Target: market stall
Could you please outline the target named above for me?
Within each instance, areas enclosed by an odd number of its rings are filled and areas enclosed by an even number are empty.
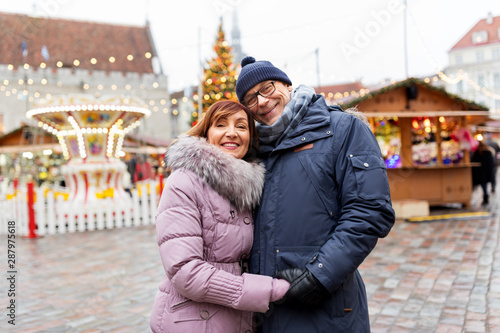
[[[56,137],[36,127],[25,124],[18,128],[10,132],[0,136],[0,193],[5,192],[7,187],[14,182],[14,178],[21,184],[25,183],[28,179],[32,180],[39,185],[46,182],[53,184],[61,181],[60,172],[60,168],[64,161],[62,154],[61,149]]]
[[[368,117],[380,146],[388,169],[392,201],[410,199],[425,200],[432,206],[455,203],[468,207],[472,196],[472,187],[470,153],[478,142],[473,139],[474,127],[489,120],[489,113],[485,107],[448,93],[443,88],[438,88],[418,79],[411,78],[367,93],[363,96],[340,102],[343,108],[356,107]]]

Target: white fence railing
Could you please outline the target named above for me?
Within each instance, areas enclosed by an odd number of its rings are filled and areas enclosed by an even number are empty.
[[[154,224],[156,210],[159,199],[158,190],[161,182],[152,180],[138,185],[138,188],[133,190],[130,199],[104,198],[90,204],[74,204],[65,200],[62,195],[55,196],[53,191],[48,191],[44,188],[35,188],[36,201],[33,206],[35,227],[34,233],[38,236],[79,232],[127,227]],[[28,236],[33,235],[33,222],[30,230],[29,213],[29,207],[27,197],[27,187],[18,189],[8,200],[4,198],[0,199],[0,235],[7,234],[9,221],[15,221],[18,236]]]

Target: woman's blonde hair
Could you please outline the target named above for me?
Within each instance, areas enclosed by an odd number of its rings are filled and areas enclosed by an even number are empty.
[[[258,138],[254,120],[251,111],[243,105],[237,102],[229,100],[222,100],[224,101],[219,101],[210,106],[201,120],[196,125],[186,132],[186,135],[197,137],[207,138],[208,132],[213,123],[217,122],[220,118],[225,118],[240,111],[244,111],[247,115],[249,128],[250,140],[249,147],[247,152],[243,159],[248,161],[257,158],[258,150]]]

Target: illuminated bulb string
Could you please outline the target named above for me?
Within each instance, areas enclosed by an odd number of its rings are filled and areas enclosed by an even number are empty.
[[[87,155],[84,138],[83,134],[96,134],[103,135],[108,134],[108,128],[105,127],[101,128],[92,127],[84,128],[80,128],[74,117],[70,115],[67,119],[73,129],[57,129],[41,121],[37,122],[39,127],[57,136],[62,148],[63,154],[66,159],[69,159],[69,152],[64,137],[77,135],[80,158],[85,159]],[[95,110],[110,111],[126,111],[140,113],[148,116],[151,112],[147,109],[132,106],[114,105],[115,104],[107,105],[90,104],[86,105],[63,105],[46,107],[30,110],[27,114],[28,119],[45,113],[60,112],[64,111],[68,112],[91,111]],[[107,138],[107,150],[106,155],[109,157],[113,156],[113,148],[116,157],[119,159],[125,135],[132,130],[140,125],[140,121],[137,120],[125,128],[120,128],[123,124],[123,119],[119,118],[109,131]],[[114,135],[117,135],[117,143],[115,148],[114,146],[115,140]]]
[[[485,87],[480,86],[465,73],[461,70],[458,72],[457,77],[451,77],[443,73],[429,50],[421,33],[416,20],[409,6],[408,11],[412,20],[413,25],[420,39],[428,59],[434,66],[436,74],[441,80],[451,84],[456,84],[465,80],[478,91],[489,97],[496,99],[500,99],[500,95],[491,91]],[[31,102],[40,95],[38,92],[32,93],[25,89],[19,89],[13,88],[9,91],[8,88],[10,81],[4,78],[0,91],[5,92],[6,97],[15,97],[19,99],[27,98]],[[356,91],[337,92],[334,97],[334,100],[351,95],[357,97],[370,93],[363,89]],[[17,82],[20,86],[26,83],[30,85],[34,83],[32,79],[25,80],[21,79]],[[174,106],[178,103],[175,98],[170,100],[170,105]],[[116,90],[117,88],[116,84],[111,84],[109,89]],[[159,87],[158,83],[154,82],[151,86],[155,89]],[[91,90],[90,85],[86,83],[84,87],[85,90]],[[131,90],[132,86],[129,84],[125,85],[125,90]],[[103,90],[104,86],[101,84],[95,87],[99,90]],[[149,100],[148,104],[152,106],[155,104],[155,100]],[[197,100],[199,96],[195,95],[188,100]],[[47,84],[47,79],[43,78],[41,83],[44,85]],[[144,89],[146,88],[144,84],[140,84],[137,88]],[[133,56],[129,55],[126,57],[130,61],[134,60]],[[109,57],[107,61],[111,62],[115,61],[114,57]],[[93,58],[91,63],[95,65],[98,59]],[[9,71],[14,69],[14,65],[8,65]],[[146,53],[145,56],[147,59],[151,58],[151,54]],[[159,104],[165,105],[167,101],[161,100]],[[47,67],[43,62],[40,66],[42,69]],[[30,64],[25,64],[23,68],[30,68]],[[184,96],[183,101],[187,102],[188,98]],[[169,110],[164,108],[163,112],[165,113]],[[179,112],[171,112],[175,116]],[[155,105],[154,111],[159,111]],[[47,98],[50,98],[50,94],[47,94]]]
[[[107,151],[106,155],[109,157],[111,157],[113,152],[114,138],[115,133],[117,128],[116,129],[116,125],[113,125],[110,131],[108,136]]]
[[[118,139],[115,152],[115,156],[116,158],[120,158],[120,155],[122,147],[124,141],[125,133],[123,132],[119,135]]]
[[[456,84],[465,79],[468,83],[478,91],[489,97],[500,100],[500,94],[495,93],[491,91],[485,87],[481,87],[478,83],[471,79],[468,74],[463,72],[463,70],[459,70],[457,78],[451,78],[441,71],[440,67],[435,60],[428,48],[417,24],[416,20],[411,11],[408,7],[408,12],[410,15],[413,24],[424,48],[426,54],[428,58],[434,66],[436,73],[440,79],[450,84]]]
[[[14,88],[8,91],[8,87],[10,84],[10,80],[5,79],[2,86],[0,86],[0,91],[5,92],[6,97],[15,97],[19,99],[23,98],[24,95],[32,104],[36,98],[40,98],[40,93],[38,92],[31,93],[27,90],[22,90],[22,96],[18,94],[18,89]],[[368,89],[364,88],[358,91],[353,91],[337,92],[333,99],[338,99],[352,95],[356,97],[370,93]],[[143,106],[149,109],[151,106],[154,111],[159,110],[155,100],[149,100],[147,104]],[[189,101],[196,102],[199,98],[197,94],[195,94],[189,98],[185,96],[181,99],[185,104]],[[176,98],[171,98],[170,103],[171,107],[173,108],[177,107],[178,101]],[[163,99],[159,101],[159,105],[166,105],[167,101]],[[176,116],[179,114],[178,110],[172,109],[172,115]],[[89,90],[92,88],[87,84],[85,84],[84,90]],[[103,90],[105,87],[101,85],[96,86],[98,90]],[[125,87],[126,90],[131,90],[132,88],[129,83]],[[153,88],[158,88],[158,83],[155,82],[152,84]],[[110,86],[112,90],[117,90],[117,88],[114,84]],[[47,99],[51,99],[51,94],[47,93],[45,97]],[[202,96],[207,100],[211,98],[209,95]],[[168,108],[163,108],[164,113],[168,113]],[[145,87],[142,83],[139,87],[144,90]],[[24,84],[24,81],[20,83],[17,84]]]
[[[62,148],[62,152],[64,157],[66,160],[69,159],[69,152],[63,135],[57,135],[58,140]]]
[[[14,88],[9,89],[9,85],[13,84],[8,79],[4,79],[0,87],[0,91],[5,93],[5,97],[14,97],[18,99],[27,99],[30,103],[34,103],[36,99],[40,98],[40,93],[36,91],[32,93],[22,87],[18,89],[13,87]],[[20,80],[16,83],[20,86],[26,84],[30,85],[34,84],[33,79],[26,79],[26,83],[24,79],[18,79]],[[115,84],[110,84],[109,88],[115,92],[119,87]],[[159,83],[154,81],[151,85],[154,89],[159,89]],[[145,84],[141,84],[133,89],[138,89],[145,90],[146,88]],[[126,84],[124,88],[128,91],[132,90],[132,86],[130,84]],[[46,77],[41,80],[42,85],[46,85],[48,83]],[[98,91],[103,90],[105,87],[101,84],[96,87]],[[85,91],[91,89],[90,85],[86,83],[84,86]],[[153,106],[156,103],[155,100],[151,99],[148,103]],[[51,98],[51,94],[47,92],[45,98],[49,99]],[[162,99],[159,103],[162,105],[164,105],[168,103]],[[9,64],[9,70],[13,70],[13,66]],[[59,81],[57,85],[59,87],[62,85]],[[152,108],[156,111],[158,111],[158,107]],[[168,111],[164,108],[164,112]],[[147,105],[143,106],[147,108]]]

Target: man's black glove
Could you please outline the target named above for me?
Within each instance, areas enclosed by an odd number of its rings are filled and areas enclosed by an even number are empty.
[[[290,283],[290,287],[284,298],[285,303],[300,305],[308,307],[315,307],[324,299],[329,295],[327,290],[314,276],[308,269],[293,268],[276,272],[276,278],[285,279]]]

